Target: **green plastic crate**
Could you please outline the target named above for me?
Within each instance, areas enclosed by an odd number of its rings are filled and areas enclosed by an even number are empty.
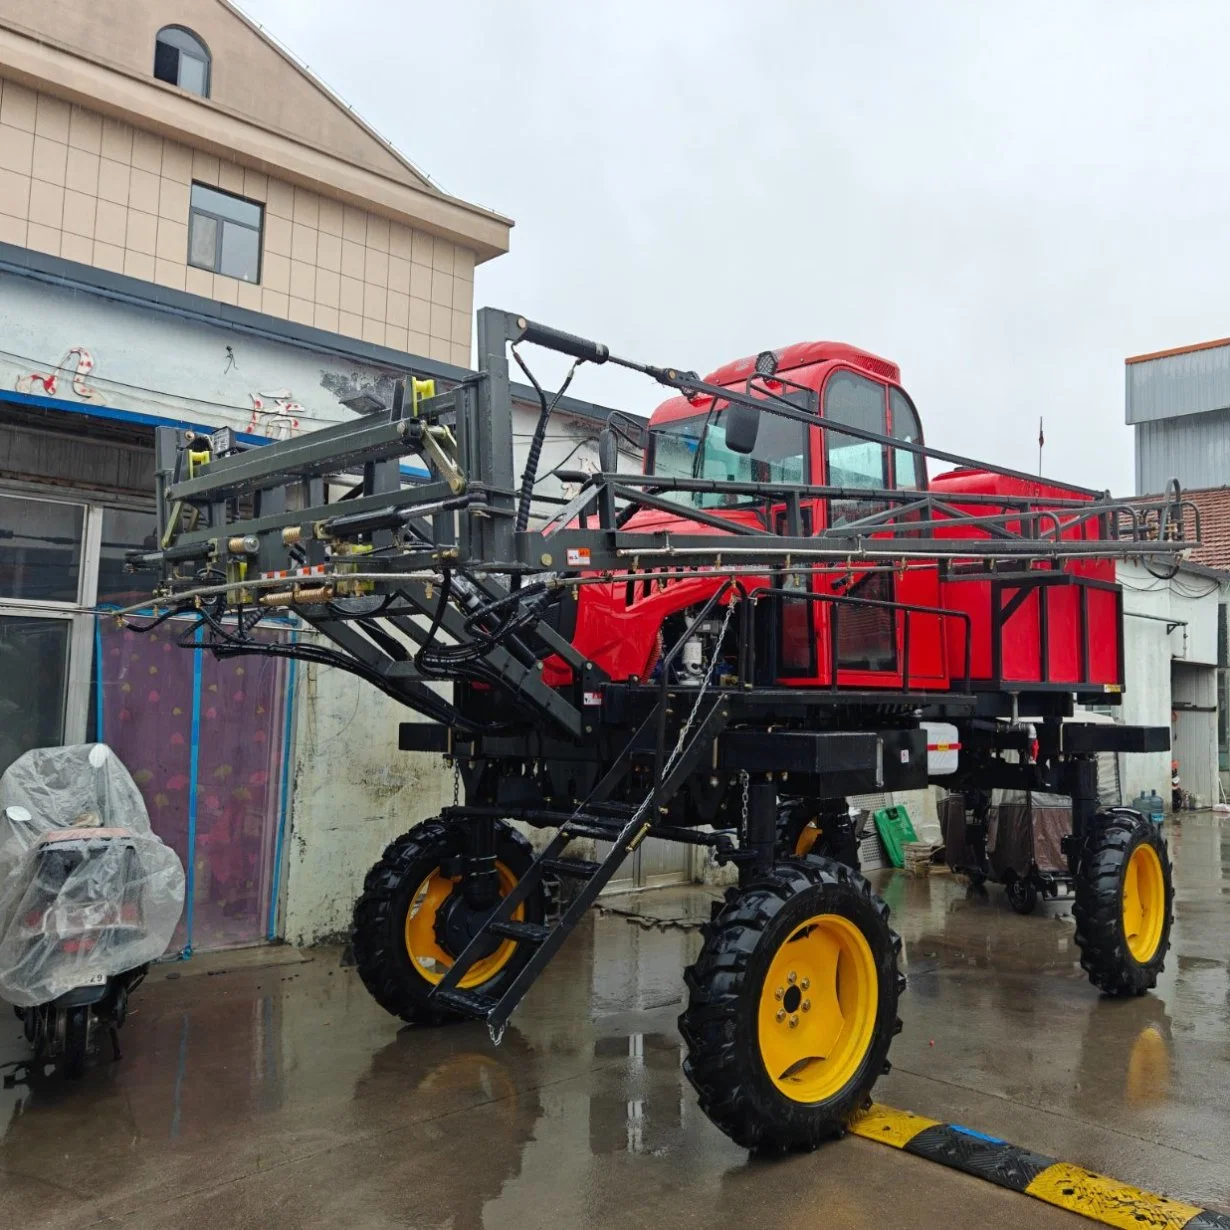
[[[904,843],[918,841],[911,822],[906,807],[902,805],[895,805],[874,812],[874,821],[890,863],[895,868],[904,868]]]

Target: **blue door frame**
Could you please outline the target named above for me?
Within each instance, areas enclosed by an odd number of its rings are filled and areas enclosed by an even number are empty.
[[[182,959],[190,959],[193,953],[193,933],[196,869],[196,835],[198,800],[200,712],[204,648],[192,650],[193,670],[188,799],[187,853],[185,872],[185,942],[178,955]],[[278,812],[274,844],[270,896],[265,932],[266,940],[277,940],[277,921],[289,804],[295,686],[297,675],[295,659],[290,659],[284,687],[282,759],[279,782]],[[95,721],[97,742],[105,742],[102,635],[101,621],[106,615],[100,612],[95,619],[94,655],[96,664],[95,677]],[[271,619],[266,622],[288,630],[291,644],[297,643],[297,624],[288,619]],[[199,647],[202,643],[202,628],[198,625],[193,638]],[[153,616],[158,613],[151,610],[137,615]]]

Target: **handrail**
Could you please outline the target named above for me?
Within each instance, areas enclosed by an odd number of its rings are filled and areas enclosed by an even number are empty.
[[[860,598],[847,595],[822,594],[805,591],[789,591],[773,586],[762,586],[749,591],[748,598],[754,602],[760,596],[781,600],[799,600],[831,604],[836,608],[847,605],[883,608],[902,612],[904,616],[902,655],[902,688],[908,691],[910,674],[909,659],[909,616],[918,615],[957,619],[964,624],[964,652],[963,673],[959,682],[968,691],[972,669],[972,619],[968,612],[886,600]],[[829,630],[831,690],[838,691],[837,640],[839,623],[836,609]]]

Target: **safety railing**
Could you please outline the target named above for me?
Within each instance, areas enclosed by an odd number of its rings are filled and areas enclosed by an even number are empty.
[[[959,621],[963,630],[963,668],[959,683],[964,690],[969,688],[972,665],[972,620],[968,612],[894,601],[800,591],[788,591],[778,587],[765,586],[752,589],[748,596],[753,602],[765,598],[774,601],[802,601],[831,607],[828,635],[830,691],[837,691],[839,687],[840,614],[843,608],[857,607],[885,609],[901,615],[902,690],[909,691],[911,676],[910,656],[912,616],[922,616]],[[754,656],[740,671],[747,670],[746,678],[750,679],[754,672]],[[897,627],[894,619],[894,643],[896,638]]]

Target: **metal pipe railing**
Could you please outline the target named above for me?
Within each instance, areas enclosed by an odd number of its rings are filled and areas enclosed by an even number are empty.
[[[748,597],[752,602],[764,597],[777,601],[805,601],[832,605],[834,609],[829,629],[830,674],[829,687],[835,692],[838,688],[838,614],[841,606],[858,606],[886,609],[904,614],[902,682],[903,690],[908,690],[910,671],[908,659],[909,639],[909,619],[912,614],[959,620],[963,626],[963,671],[960,683],[968,690],[972,667],[972,620],[968,612],[886,600],[860,598],[847,595],[821,594],[804,591],[788,591],[772,586],[761,586],[750,591]]]

